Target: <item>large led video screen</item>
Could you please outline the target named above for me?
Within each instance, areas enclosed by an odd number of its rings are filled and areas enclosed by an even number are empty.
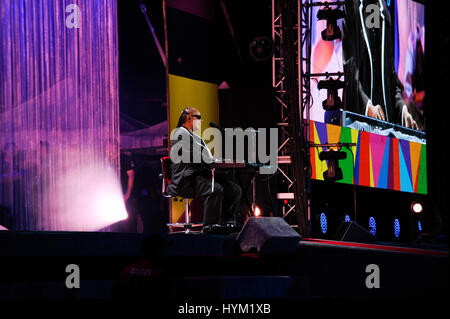
[[[347,149],[347,159],[340,161],[344,176],[339,182],[350,183],[357,185],[420,193],[426,193],[426,138],[424,66],[425,48],[425,5],[411,0],[350,0],[340,7],[334,6],[313,6],[311,20],[311,74],[322,75],[311,78],[310,141],[316,144],[323,144],[341,142],[355,143],[357,145]],[[319,160],[319,154],[324,148],[313,148],[311,153],[312,173],[313,178],[321,180],[328,164]],[[327,87],[327,80],[340,80],[342,87],[337,86],[337,96]],[[337,28],[333,28],[333,23],[329,19],[338,15]],[[334,74],[342,72],[343,76],[322,76],[326,73]]]

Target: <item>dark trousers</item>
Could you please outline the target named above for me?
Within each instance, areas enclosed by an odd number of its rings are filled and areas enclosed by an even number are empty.
[[[214,183],[214,191],[212,188],[212,181],[211,177],[203,176],[199,175],[195,177],[194,194],[195,197],[202,197],[204,201],[203,224],[206,225],[226,223],[232,223],[236,222],[237,213],[242,195],[242,190],[239,185],[227,179],[219,174],[217,174]]]
[[[126,221],[126,231],[131,232],[137,232],[137,228],[138,208],[138,202],[136,197],[132,196],[131,196],[125,204],[128,215],[128,217]]]

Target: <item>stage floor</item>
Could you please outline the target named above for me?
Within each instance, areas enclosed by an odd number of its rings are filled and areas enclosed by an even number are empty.
[[[176,233],[163,235],[169,245],[166,249],[166,257],[162,264],[170,282],[170,298],[178,299],[189,298],[220,300],[225,299],[260,299],[375,298],[448,298],[448,245],[394,245],[390,243],[365,244],[304,238],[300,241],[295,253],[268,255],[256,253],[242,253],[235,235],[213,235]],[[21,232],[1,231],[0,236],[0,298],[22,298],[103,299],[114,298],[117,285],[125,269],[144,267],[141,247],[146,235],[126,233],[46,232]],[[66,272],[66,266],[73,264],[80,268],[80,289],[69,289],[65,283],[70,273]],[[138,276],[134,278],[138,281],[143,278]]]

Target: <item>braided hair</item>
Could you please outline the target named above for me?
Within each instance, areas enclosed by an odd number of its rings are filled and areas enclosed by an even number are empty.
[[[179,120],[177,126],[177,127],[181,127],[186,121],[188,116],[191,112],[194,109],[190,107],[186,107],[188,108],[183,109],[179,118]]]

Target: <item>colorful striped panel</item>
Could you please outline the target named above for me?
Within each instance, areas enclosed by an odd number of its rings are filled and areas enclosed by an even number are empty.
[[[311,121],[310,130],[310,139],[313,144],[323,144],[340,142],[345,143],[354,143],[358,145],[348,148],[341,149],[347,153],[347,159],[338,161],[343,173],[343,179],[339,183],[353,184],[361,186],[373,187],[422,194],[427,194],[426,145],[366,132],[319,122]],[[312,148],[310,156],[312,170],[311,175],[313,179],[323,180],[323,174],[327,169],[326,163],[319,160],[319,153],[325,149]]]

